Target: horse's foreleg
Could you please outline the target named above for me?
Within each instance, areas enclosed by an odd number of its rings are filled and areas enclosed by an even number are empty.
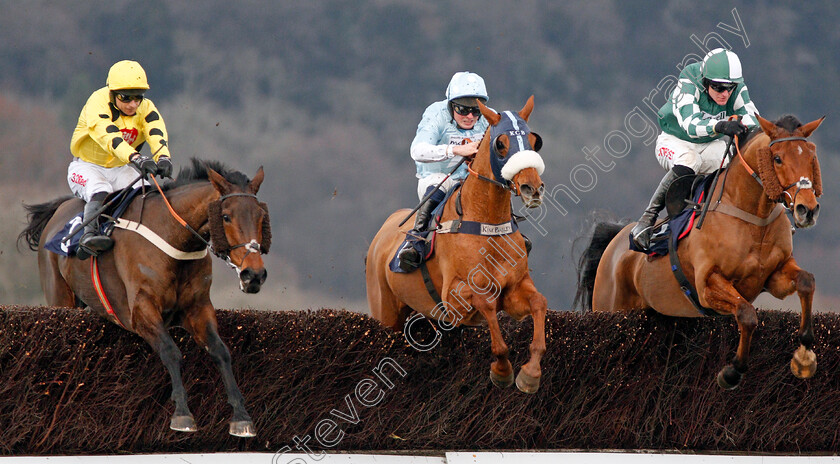
[[[757,314],[751,303],[742,297],[729,280],[717,273],[712,273],[707,280],[704,295],[707,306],[720,311],[733,314],[739,327],[740,337],[738,348],[732,364],[726,366],[719,372],[717,379],[720,386],[726,389],[732,389],[737,387],[747,370],[752,336],[757,324]]]
[[[245,437],[255,437],[255,426],[244,405],[244,399],[238,387],[232,370],[231,357],[229,350],[218,334],[214,308],[210,304],[197,312],[198,316],[194,314],[189,314],[185,322],[185,326],[192,335],[196,342],[208,352],[221,375],[229,402],[233,409],[233,414],[229,427],[229,433],[234,436]]]
[[[813,297],[815,289],[815,280],[813,274],[801,269],[792,257],[782,267],[771,275],[766,284],[766,289],[776,298],[783,299],[796,291],[800,299],[801,307],[799,338],[801,345],[794,353],[791,363],[791,369],[794,375],[800,378],[809,378],[814,375],[816,368],[816,356],[812,350],[814,341],[812,307]]]
[[[528,279],[515,291],[509,293],[505,301],[505,307],[509,312],[515,308],[527,307],[533,321],[534,331],[532,342],[529,347],[530,355],[529,361],[521,367],[520,371],[516,378],[516,385],[524,393],[535,393],[539,387],[541,375],[541,359],[546,350],[545,327],[545,322],[547,307],[547,299],[537,291],[532,281]]]
[[[512,385],[514,381],[513,371],[512,366],[508,358],[509,352],[509,348],[503,339],[496,312],[496,308],[498,304],[498,300],[489,301],[481,295],[476,295],[471,293],[471,298],[464,298],[464,301],[471,301],[471,305],[483,315],[487,322],[491,338],[491,350],[496,359],[491,365],[490,377],[493,384],[503,388]],[[463,298],[465,292],[459,295]]]
[[[145,339],[159,355],[170,376],[172,388],[171,398],[175,404],[175,410],[171,418],[170,429],[178,431],[193,432],[198,430],[193,416],[187,404],[187,397],[181,374],[181,364],[182,354],[164,326],[159,313],[154,309],[142,311],[135,307],[132,323],[136,333]],[[147,317],[137,317],[138,314],[151,314]]]

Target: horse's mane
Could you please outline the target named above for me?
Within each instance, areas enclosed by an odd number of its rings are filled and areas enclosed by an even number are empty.
[[[792,134],[795,130],[802,126],[802,124],[796,116],[789,114],[781,116],[778,120],[772,122],[777,126],[786,130]],[[750,131],[743,141],[739,142],[739,145],[741,149],[745,148],[747,144],[759,134],[764,133],[760,126],[755,126]]]
[[[796,116],[788,114],[783,116],[774,122],[775,125],[786,130],[791,133],[792,133],[798,128],[802,126],[802,124]]]
[[[202,160],[194,157],[190,159],[190,164],[181,168],[175,180],[166,184],[162,189],[166,191],[180,186],[209,180],[208,172],[208,168],[214,170],[231,183],[242,187],[246,187],[250,181],[246,175],[240,172],[226,166],[221,162],[213,160]]]

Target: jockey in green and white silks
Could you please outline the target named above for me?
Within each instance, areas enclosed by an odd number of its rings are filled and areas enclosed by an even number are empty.
[[[416,165],[416,176],[418,180],[417,194],[420,200],[429,195],[428,200],[418,209],[413,230],[408,233],[408,237],[417,236],[426,229],[433,210],[443,199],[446,191],[466,178],[468,173],[466,166],[462,164],[448,179],[446,177],[464,157],[468,157],[477,153],[479,144],[488,126],[488,122],[482,117],[477,104],[478,99],[485,103],[489,99],[483,78],[472,72],[458,72],[453,75],[445,93],[446,99],[432,103],[425,110],[410,148],[410,154]],[[421,257],[414,247],[408,242],[399,252],[400,267],[407,271],[415,269],[421,262]],[[434,187],[446,179],[438,190]]]
[[[750,99],[748,90],[743,78],[740,60],[735,53],[719,47],[709,52],[701,62],[686,66],[680,74],[678,83],[667,102],[658,110],[659,122],[662,132],[657,139],[655,152],[660,165],[668,170],[653,195],[648,206],[631,233],[635,246],[643,250],[648,248],[653,225],[660,211],[664,208],[666,192],[676,178],[697,173],[706,174],[718,169],[725,154],[726,142],[722,137],[726,135],[743,137],[751,127],[758,124],[756,117],[758,111]],[[727,120],[731,116],[741,116],[740,120]],[[729,160],[723,160],[724,166]]]

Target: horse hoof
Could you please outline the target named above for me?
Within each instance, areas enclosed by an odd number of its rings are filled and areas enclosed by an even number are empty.
[[[234,436],[247,438],[256,436],[256,434],[254,425],[252,421],[234,421],[230,422],[229,433]]]
[[[193,416],[172,416],[170,424],[170,429],[177,431],[184,432],[195,432],[198,430]]]
[[[525,393],[531,394],[535,393],[539,389],[540,381],[540,377],[533,377],[527,374],[521,369],[516,378],[516,385],[519,390]]]
[[[717,374],[717,382],[720,387],[726,390],[732,390],[738,387],[743,376],[744,375],[739,372],[731,365],[727,365]]]
[[[798,378],[803,379],[807,379],[813,376],[816,370],[817,365],[815,353],[812,350],[808,349],[801,345],[795,352],[791,360],[790,367],[793,374]]]
[[[505,388],[511,386],[514,382],[514,377],[512,372],[508,375],[503,377],[497,374],[491,370],[490,375],[491,380],[493,384],[497,387],[501,388]]]

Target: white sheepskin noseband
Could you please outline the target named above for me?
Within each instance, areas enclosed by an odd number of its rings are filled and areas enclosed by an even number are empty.
[[[540,155],[536,152],[532,150],[523,150],[515,153],[510,157],[502,168],[501,173],[506,180],[511,181],[515,175],[524,169],[529,168],[535,168],[540,176],[543,174],[545,166],[544,162]]]

